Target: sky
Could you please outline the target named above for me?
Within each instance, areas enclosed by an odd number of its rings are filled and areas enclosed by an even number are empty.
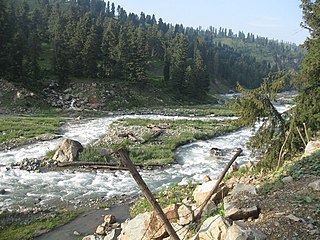
[[[302,21],[302,12],[299,6],[301,0],[196,0],[110,0],[110,2],[114,2],[116,9],[119,4],[128,13],[132,12],[139,15],[143,12],[150,15],[154,14],[157,20],[161,17],[164,22],[174,24],[183,24],[184,27],[192,27],[196,28],[200,26],[205,29],[211,26],[217,28],[221,27],[223,28],[232,29],[234,33],[241,31],[277,40],[299,44],[302,44],[309,34],[307,30],[303,29],[300,25]]]

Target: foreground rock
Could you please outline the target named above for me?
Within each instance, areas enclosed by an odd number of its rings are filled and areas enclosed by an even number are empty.
[[[182,204],[178,209],[178,216],[179,214],[178,224],[179,224],[183,226],[190,224],[194,219],[194,214],[191,207],[184,204]]]
[[[202,184],[197,186],[193,193],[194,200],[196,201],[196,207],[197,207],[201,206],[204,201],[217,182],[217,180],[212,180],[210,181],[205,182]],[[222,182],[219,187],[216,193],[212,196],[211,200],[215,202],[219,202],[225,196],[226,196],[229,190],[227,186],[225,186]]]
[[[219,215],[215,215],[217,216],[211,217],[209,218],[204,221],[200,229],[195,238],[195,240],[223,240],[225,239],[227,230],[230,226],[230,224],[226,219]]]
[[[83,151],[84,148],[83,147],[81,143],[77,141],[69,139],[65,139],[59,146],[54,155],[52,159],[56,161],[63,162],[68,162],[77,161],[78,159],[79,153]]]
[[[252,218],[257,218],[259,215],[259,210],[257,206],[250,203],[250,199],[252,195],[253,196],[257,195],[255,187],[251,185],[247,185],[239,182],[231,192],[229,196],[227,196],[224,200],[224,204],[225,216],[228,217],[233,220],[238,220]]]
[[[236,221],[234,222],[233,222],[232,226],[227,229],[225,240],[263,240],[267,239],[267,236],[265,234],[258,230],[254,229],[248,224],[244,222]]]
[[[168,236],[165,226],[162,221],[159,217],[155,212],[152,212],[149,220],[145,222],[145,223],[148,228],[146,235],[147,239],[163,239],[163,238]],[[178,213],[178,206],[175,204],[173,204],[163,209],[163,211],[170,223],[175,223],[179,220]]]
[[[320,191],[320,179],[317,180],[312,182],[308,184],[308,187],[315,191]]]
[[[311,155],[317,151],[320,150],[320,140],[315,140],[317,141],[309,141],[307,144],[306,149],[305,147],[305,152],[303,156],[305,157]]]
[[[120,240],[135,240],[137,239],[146,240],[148,239],[145,234],[147,230],[148,226],[146,226],[145,222],[147,222],[150,218],[151,214],[147,212],[145,213],[137,215],[134,219],[129,220],[122,224],[122,231],[119,237],[117,238]]]

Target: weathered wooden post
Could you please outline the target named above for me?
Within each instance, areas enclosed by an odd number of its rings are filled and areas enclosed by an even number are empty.
[[[139,187],[144,194],[146,198],[158,215],[163,222],[167,231],[171,237],[175,240],[180,240],[177,234],[170,223],[160,206],[153,196],[153,195],[140,175],[134,165],[129,158],[129,157],[127,152],[128,151],[122,148],[118,150],[122,164],[128,168],[132,176],[137,183]]]

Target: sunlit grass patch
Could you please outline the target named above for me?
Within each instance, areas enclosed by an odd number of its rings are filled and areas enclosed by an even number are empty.
[[[6,142],[20,140],[24,140],[29,139],[46,134],[59,134],[59,129],[64,122],[63,118],[54,118],[32,117],[5,117],[0,119],[0,142]]]

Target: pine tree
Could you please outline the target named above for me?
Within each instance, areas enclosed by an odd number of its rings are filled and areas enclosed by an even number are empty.
[[[264,153],[264,160],[259,162],[262,169],[270,169],[276,167],[278,163],[278,156],[285,137],[285,133],[287,129],[287,124],[284,118],[274,106],[272,102],[274,101],[277,93],[282,89],[287,76],[284,72],[279,72],[277,73],[271,73],[265,78],[263,83],[258,88],[250,90],[238,85],[238,89],[240,93],[240,97],[236,99],[232,106],[235,111],[239,114],[241,123],[245,125],[254,127],[257,122],[261,123],[256,134],[250,139],[249,145],[254,152]]]
[[[64,29],[65,29],[64,20],[62,16],[60,7],[59,3],[56,3],[53,8],[49,20],[49,30],[51,42],[53,46],[54,55],[52,61],[53,68],[53,72],[59,77],[59,83],[63,85],[67,83],[69,72],[69,65],[67,53],[67,44],[63,35]]]
[[[168,85],[170,78],[170,73],[171,59],[170,50],[168,44],[164,43],[163,42],[164,48],[164,61],[163,76],[165,85]]]
[[[202,58],[201,53],[199,49],[195,49],[194,57],[193,72],[193,77],[191,83],[192,95],[198,100],[204,100],[206,99],[209,86],[209,76],[208,74]]]
[[[105,27],[104,28],[101,46],[102,62],[102,70],[101,75],[103,76],[110,77],[114,77],[115,73],[115,67],[118,60],[118,56],[117,47],[118,43],[119,27],[118,22],[112,19],[106,19],[105,24],[104,22]]]
[[[8,33],[8,27],[9,29],[8,21],[6,5],[5,6],[4,0],[0,0],[0,50],[1,48],[0,55],[0,77],[2,77],[7,73],[5,73],[7,69],[7,61],[6,57],[8,52],[7,51]]]
[[[320,1],[302,0],[302,7],[304,18],[304,23],[301,25],[310,31],[310,37],[305,41],[304,45],[307,50],[307,53],[301,67],[301,70],[298,76],[297,86],[299,91],[299,94],[296,100],[296,105],[294,117],[292,124],[297,127],[302,128],[304,122],[312,135],[319,131],[320,121]],[[301,140],[296,147],[301,146]]]
[[[84,68],[83,71],[84,76],[89,77],[96,77],[97,73],[97,70],[98,58],[100,54],[99,43],[99,41],[96,27],[93,25],[90,30],[90,32],[86,39],[84,43],[83,49],[81,53]]]
[[[183,94],[186,87],[185,78],[185,73],[187,65],[188,51],[188,43],[187,39],[185,35],[181,33],[178,33],[175,38],[173,43],[172,60],[171,80],[170,78],[172,89],[179,95]]]
[[[39,60],[41,52],[41,35],[42,25],[41,20],[42,20],[40,11],[37,9],[35,9],[31,17],[31,25],[29,37],[28,42],[28,48],[27,46],[28,51],[26,63],[26,66],[27,76],[34,80],[38,80],[40,78],[41,74],[41,70],[39,64]]]

